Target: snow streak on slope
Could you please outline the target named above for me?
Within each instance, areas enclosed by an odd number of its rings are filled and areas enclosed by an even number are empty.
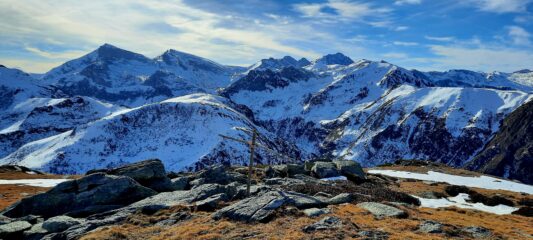
[[[150,158],[160,158],[169,170],[177,170],[188,168],[201,167],[206,164],[219,163],[244,165],[248,161],[247,154],[247,147],[237,142],[223,141],[217,134],[223,134],[235,137],[249,138],[235,127],[258,128],[260,134],[259,140],[262,144],[287,155],[298,156],[298,152],[291,146],[250,122],[246,117],[227,106],[225,99],[205,94],[195,94],[167,100],[163,102],[144,106],[129,110],[119,111],[109,116],[85,126],[51,137],[24,145],[17,151],[1,160],[0,163],[15,163],[53,173],[81,173],[91,169],[111,167]],[[280,161],[259,150],[257,157],[259,162]]]
[[[501,204],[494,206],[488,206],[482,203],[471,203],[466,201],[469,200],[469,194],[461,193],[454,197],[435,199],[430,199],[422,198],[415,196],[413,196],[419,199],[421,203],[420,207],[437,208],[442,208],[455,206],[456,207],[468,209],[473,209],[496,214],[500,215],[509,214],[519,209],[517,208]]]

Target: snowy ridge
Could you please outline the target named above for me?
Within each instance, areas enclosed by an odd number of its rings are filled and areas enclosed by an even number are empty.
[[[164,162],[168,169],[175,170],[199,167],[203,164],[211,164],[217,162],[237,164],[242,164],[249,160],[246,156],[247,147],[239,143],[227,142],[222,140],[217,134],[222,134],[242,138],[249,138],[235,127],[257,128],[260,134],[259,138],[262,144],[289,155],[297,156],[298,152],[291,146],[264,130],[253,125],[246,117],[227,106],[222,98],[205,94],[194,94],[167,100],[163,102],[121,111],[85,126],[54,136],[24,145],[19,150],[0,160],[1,164],[14,163],[37,168],[50,172],[63,173],[81,173],[91,169],[112,167],[148,158],[159,158]],[[271,157],[266,153],[259,151],[257,156],[259,162],[280,161]]]
[[[245,137],[236,127],[257,128],[263,144],[295,159],[326,157],[353,159],[367,166],[408,158],[431,160],[463,167],[488,141],[499,128],[500,121],[518,107],[533,98],[533,73],[527,69],[511,73],[481,73],[464,70],[453,70],[445,72],[424,72],[409,70],[384,61],[354,60],[340,53],[326,55],[311,62],[290,57],[264,59],[248,68],[226,66],[207,59],[170,49],[154,59],[106,44],[88,54],[66,63],[42,75],[30,75],[17,70],[0,68],[0,94],[9,101],[0,103],[0,162],[21,164],[59,173],[78,173],[93,168],[110,167],[147,158],[160,157],[170,169],[197,168],[214,163],[237,164],[246,163],[247,149],[239,144],[220,140],[217,134]],[[287,161],[260,151],[257,157],[262,162]]]

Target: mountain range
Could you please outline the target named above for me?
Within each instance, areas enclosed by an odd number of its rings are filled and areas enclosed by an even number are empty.
[[[522,163],[531,161],[532,149],[516,147],[514,156],[495,163],[497,154],[486,153],[494,146],[514,146],[513,141],[524,141],[530,146],[531,132],[519,130],[532,120],[530,114],[520,113],[533,97],[533,71],[522,70],[511,73],[453,70],[442,72],[427,72],[406,69],[384,61],[353,60],[341,53],[329,54],[312,61],[290,57],[262,59],[249,67],[226,66],[204,58],[170,49],[154,59],[106,44],[88,54],[67,62],[41,75],[31,75],[20,70],[0,67],[0,115],[0,164],[18,164],[55,173],[82,173],[93,168],[109,168],[148,158],[160,158],[169,170],[197,169],[216,163],[246,165],[248,160],[248,147],[241,143],[223,139],[219,134],[248,139],[250,135],[244,128],[257,130],[259,147],[255,159],[264,164],[323,158],[340,158],[354,160],[365,166],[373,166],[401,159],[417,159],[430,160],[456,167],[465,167],[531,183],[531,172],[521,170]],[[524,134],[519,140],[508,136],[512,132]],[[505,145],[499,145],[498,139],[505,139]]]

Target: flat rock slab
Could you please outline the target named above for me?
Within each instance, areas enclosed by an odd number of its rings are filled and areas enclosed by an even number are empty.
[[[327,216],[329,217],[324,217],[324,218],[317,222],[307,226],[302,229],[305,232],[310,232],[317,231],[334,229],[338,229],[342,227],[343,226],[342,222],[339,218],[335,217]]]
[[[322,208],[309,208],[311,209],[306,209],[303,211],[306,216],[311,217],[316,217],[321,215],[330,213],[330,210],[326,208],[320,209]]]
[[[53,233],[54,232],[60,232],[65,230],[73,226],[81,223],[81,221],[77,219],[67,216],[58,216],[50,218],[43,222],[42,227],[43,228],[49,232]]]
[[[388,217],[405,218],[409,215],[404,211],[399,209],[391,206],[380,203],[374,202],[365,202],[357,204],[357,206],[366,210],[373,214],[375,217],[379,218]]]
[[[296,207],[302,209],[325,206],[325,203],[311,196],[294,192],[270,191],[260,195],[244,199],[234,204],[219,210],[213,216],[214,219],[218,219],[226,217],[233,220],[251,222],[267,222],[272,216],[275,210],[285,205],[295,206]]]
[[[0,226],[0,239],[16,239],[20,234],[21,236],[23,231],[31,228],[32,226],[31,224],[25,221],[17,221],[6,224]]]

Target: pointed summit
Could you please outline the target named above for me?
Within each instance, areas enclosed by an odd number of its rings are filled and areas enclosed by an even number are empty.
[[[106,43],[105,43],[93,52],[97,54],[99,59],[112,61],[120,59],[133,60],[141,61],[142,62],[146,62],[150,60],[144,56],[140,54],[129,51],[122,49],[110,44]]]
[[[355,62],[350,58],[339,52],[338,53],[332,54],[328,54],[316,60],[315,59],[315,63],[319,63],[327,65],[349,65]]]

